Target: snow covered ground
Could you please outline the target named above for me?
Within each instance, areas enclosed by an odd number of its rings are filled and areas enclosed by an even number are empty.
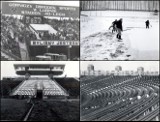
[[[155,15],[154,16],[152,12],[141,12],[121,11],[85,11],[86,12],[82,12],[82,14],[88,15],[88,22],[81,22],[81,60],[158,60],[159,58],[159,15]],[[118,41],[116,38],[116,33],[111,33],[111,30],[108,30],[111,24],[115,19],[120,19],[118,18],[123,18],[123,26],[122,39],[124,40]],[[146,29],[145,26],[145,21],[147,20],[149,19],[152,26],[150,29]]]

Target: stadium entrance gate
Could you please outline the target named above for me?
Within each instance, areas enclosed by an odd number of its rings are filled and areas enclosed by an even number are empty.
[[[36,98],[38,99],[42,99],[43,97],[43,90],[37,90]]]

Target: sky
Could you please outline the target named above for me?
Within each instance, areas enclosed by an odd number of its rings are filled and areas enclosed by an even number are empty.
[[[74,6],[79,7],[79,1],[47,1],[43,0],[45,1],[12,1],[15,2],[28,3],[42,4],[49,5],[56,5],[69,6]]]
[[[16,64],[65,64],[64,72],[63,76],[67,75],[67,77],[78,77],[79,79],[79,61],[1,61],[1,80],[4,77],[10,77],[19,76],[15,74],[15,70],[13,65]]]
[[[97,70],[101,70],[105,71],[110,70],[108,71],[114,70],[116,66],[121,66],[122,68],[122,70],[132,70],[136,71],[137,69],[137,67],[142,67],[140,66],[144,67],[144,70],[147,71],[159,71],[159,61],[81,61],[80,65],[81,67],[81,71],[87,70],[87,68],[88,64],[92,64],[94,65],[94,69]]]
[[[110,71],[115,69],[115,66],[122,66],[122,70],[137,70],[137,67],[144,67],[144,70],[147,71],[159,71],[159,61],[81,61],[80,64],[80,69],[79,66],[79,61],[45,61],[1,61],[1,80],[4,77],[12,77],[19,76],[15,74],[15,70],[13,66],[15,64],[65,64],[65,67],[63,76],[67,75],[67,77],[79,77],[79,70],[83,71],[88,69],[87,68],[88,64],[93,64],[96,71],[97,70],[101,70],[105,71],[109,70]]]

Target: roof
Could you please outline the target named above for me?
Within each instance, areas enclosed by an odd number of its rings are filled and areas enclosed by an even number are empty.
[[[59,54],[53,53],[45,53],[45,55],[52,55],[59,56]]]
[[[36,58],[40,58],[47,59],[51,59],[51,57],[49,56],[38,55],[37,57],[36,55]]]
[[[14,67],[31,67],[44,68],[48,68],[56,66],[63,66],[64,68],[65,64],[14,64]]]
[[[48,32],[53,34],[54,32],[54,34],[58,32],[54,29],[54,28],[47,24],[31,24],[29,25],[37,31],[48,31]]]

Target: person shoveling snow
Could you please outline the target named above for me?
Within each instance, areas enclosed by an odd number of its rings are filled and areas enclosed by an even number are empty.
[[[115,23],[117,31],[118,31],[118,33],[116,37],[119,39],[123,39],[121,37],[121,31],[123,31],[122,22],[122,18]]]
[[[116,26],[117,18],[116,20],[111,23],[113,24],[109,27],[109,31],[111,27],[112,29],[112,33],[116,31],[117,32]]]

